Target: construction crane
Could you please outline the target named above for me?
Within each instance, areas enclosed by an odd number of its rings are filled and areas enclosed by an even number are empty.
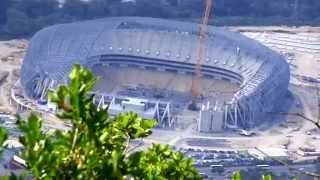
[[[202,71],[201,73],[202,64],[204,56],[204,45],[206,41],[208,38],[208,23],[211,11],[213,7],[214,0],[206,0],[206,5],[204,15],[203,13],[202,23],[199,28],[199,35],[197,45],[197,62],[195,68],[195,75],[193,76],[191,89],[192,99],[192,103],[190,104],[189,109],[193,110],[197,110],[198,109],[196,103],[197,99],[201,96],[202,92]]]

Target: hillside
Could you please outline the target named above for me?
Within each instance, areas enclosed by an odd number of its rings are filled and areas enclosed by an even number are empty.
[[[66,0],[63,4],[55,0],[29,0],[25,1],[11,0],[0,0],[0,37],[6,38],[29,36],[40,29],[53,24],[69,22],[80,20],[116,16],[136,16],[157,17],[199,22],[202,15],[203,8],[205,1],[201,0],[133,0],[129,1],[117,0],[92,0],[88,1],[78,0]],[[275,1],[265,0],[216,0],[213,13],[210,20],[210,24],[222,26],[229,25],[235,26],[236,25],[281,25],[298,26],[307,25],[316,26],[320,24],[320,0],[279,0]]]

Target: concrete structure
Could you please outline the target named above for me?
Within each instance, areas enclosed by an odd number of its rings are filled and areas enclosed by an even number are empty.
[[[6,140],[3,145],[8,148],[11,149],[23,148],[24,146],[18,141],[20,140]]]
[[[133,98],[129,97],[115,97],[111,95],[103,94],[96,92],[91,92],[94,96],[93,101],[98,107],[103,107],[108,104],[109,108],[109,112],[111,116],[115,116],[121,113],[132,112],[136,112],[141,118],[146,119],[157,119],[159,123],[159,127],[168,128],[173,128],[174,124],[173,123],[173,117],[171,117],[170,108],[170,103],[162,102],[156,102],[150,101],[146,99]]]
[[[36,33],[32,39],[23,64],[21,76],[21,85],[27,97],[34,100],[46,99],[47,89],[55,88],[60,84],[67,83],[67,75],[74,63],[79,63],[89,68],[95,65],[125,65],[131,67],[150,67],[167,71],[177,71],[193,75],[197,55],[195,51],[198,37],[198,24],[150,18],[128,17],[119,17],[57,25],[46,28]],[[283,57],[255,41],[236,33],[230,32],[222,28],[209,27],[208,40],[205,45],[205,56],[202,69],[203,75],[207,77],[216,77],[240,84],[240,88],[234,95],[231,101],[227,102],[221,107],[223,111],[223,121],[230,126],[252,127],[257,122],[263,121],[266,114],[273,111],[276,104],[281,102],[287,91],[290,74],[288,65]]]
[[[275,160],[286,161],[287,161],[289,156],[288,157],[288,153],[286,149],[278,148],[260,148],[256,149],[249,149],[248,152],[249,154],[258,159],[266,161],[277,159]]]
[[[315,149],[316,148],[299,148],[296,153],[299,155],[306,157],[307,156],[318,156],[316,157],[320,156],[320,151]]]
[[[152,119],[156,117],[156,110],[155,106],[151,107],[148,106],[148,100],[144,100],[132,98],[128,98],[124,99],[121,99],[119,103],[114,103],[114,101],[113,100],[109,107],[109,111],[111,115],[116,115],[122,112],[129,112],[131,111],[136,112],[140,115],[139,116],[145,119]]]
[[[219,132],[223,131],[224,125],[223,116],[224,114],[222,110],[217,105],[217,104],[213,107],[211,107],[209,103],[205,106],[202,106],[200,113],[198,124],[198,130],[201,132],[207,132],[205,133],[214,132]]]
[[[202,107],[202,109],[200,111],[199,121],[198,126],[198,130],[201,132],[210,132],[212,129],[212,111],[206,107]]]

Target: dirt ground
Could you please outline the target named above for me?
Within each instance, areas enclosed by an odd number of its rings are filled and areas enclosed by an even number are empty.
[[[257,147],[264,148],[270,147],[285,148],[290,152],[294,152],[300,148],[313,148],[320,151],[320,130],[310,121],[295,115],[296,113],[300,113],[309,119],[315,122],[320,121],[319,106],[319,101],[318,93],[320,85],[303,79],[304,77],[317,79],[320,80],[320,28],[304,27],[297,28],[279,27],[230,27],[231,30],[240,32],[249,37],[255,39],[263,44],[287,57],[291,72],[291,77],[289,91],[292,97],[292,101],[290,104],[288,115],[275,115],[271,116],[271,121],[263,124],[254,130],[259,134],[253,137],[247,137],[235,136],[229,133],[204,135],[191,135],[189,130],[178,132],[173,137],[169,135],[166,140],[161,142],[170,142],[176,146],[212,149],[245,149]],[[224,140],[225,144],[219,146],[215,145],[211,147],[207,143],[202,145],[194,145],[186,142],[190,138],[194,138],[218,141]],[[157,142],[156,135],[152,139]],[[289,105],[284,103],[283,106]]]
[[[13,112],[14,114],[15,110],[14,107],[10,106],[9,102],[10,92],[11,88],[18,79],[19,78],[20,70],[25,53],[28,43],[27,41],[23,39],[18,39],[20,40],[0,41],[0,71],[3,72],[9,72],[8,76],[4,81],[0,83],[0,111],[5,112]]]

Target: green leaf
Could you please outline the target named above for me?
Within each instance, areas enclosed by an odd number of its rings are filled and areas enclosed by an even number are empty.
[[[175,152],[167,145],[154,145],[145,152],[141,151],[127,153],[130,139],[142,138],[152,134],[151,130],[158,123],[154,120],[143,120],[137,113],[131,112],[113,117],[109,117],[107,107],[98,109],[93,103],[92,98],[87,95],[95,85],[96,79],[91,71],[79,65],[75,65],[69,75],[69,85],[65,85],[59,86],[57,90],[49,92],[49,100],[57,105],[58,109],[57,118],[68,121],[71,125],[69,130],[63,131],[59,130],[52,134],[44,134],[41,129],[42,127],[42,120],[34,113],[30,114],[29,118],[25,121],[18,117],[17,124],[18,128],[22,131],[23,135],[20,139],[21,143],[25,146],[22,155],[26,162],[35,179],[126,179],[130,178],[139,179],[201,179],[199,173],[193,166],[193,159],[185,158],[182,153]],[[0,143],[5,137],[1,140],[1,129],[0,132]]]
[[[153,128],[157,125],[157,121],[155,120],[143,120],[141,123],[141,127],[144,129],[149,129]]]
[[[241,172],[234,172],[232,176],[232,180],[241,180],[242,179],[240,173]]]
[[[7,130],[1,127],[0,128],[0,155],[1,155],[4,149],[3,145],[6,140],[7,140],[8,136]]]
[[[262,178],[262,180],[272,180],[272,176],[270,175],[263,175]]]

